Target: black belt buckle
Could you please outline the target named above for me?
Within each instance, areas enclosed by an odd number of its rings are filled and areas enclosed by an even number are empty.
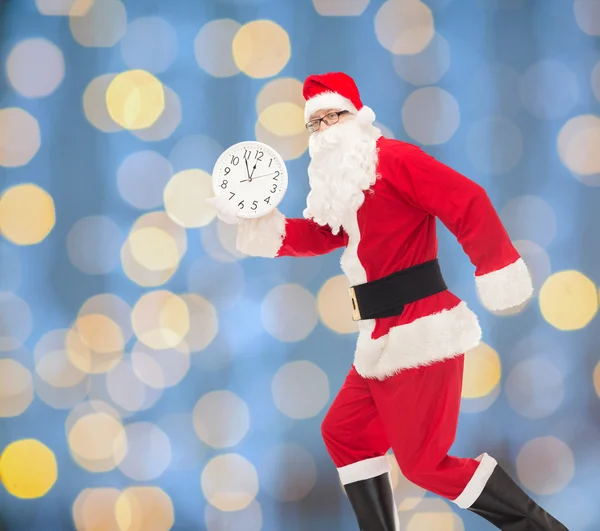
[[[349,291],[349,293],[352,305],[352,317],[353,321],[360,321],[361,319],[361,315],[359,306],[354,287],[350,287],[348,291]]]

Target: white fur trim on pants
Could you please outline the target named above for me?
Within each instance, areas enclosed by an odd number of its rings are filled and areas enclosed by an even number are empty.
[[[373,340],[371,336],[374,326],[374,320],[359,321],[359,336],[354,358],[354,365],[358,373],[365,378],[374,378],[382,380],[405,369],[427,365],[462,354],[476,347],[481,341],[482,333],[477,316],[468,307],[464,301],[451,309],[417,319],[411,323],[393,327],[386,336]]]
[[[286,230],[286,217],[276,209],[262,218],[241,220],[238,226],[237,241],[237,249],[244,254],[251,256],[272,258],[276,257],[282,245]]]
[[[336,109],[345,110],[354,113],[358,113],[356,108],[349,99],[335,92],[325,92],[307,100],[305,107],[305,120],[309,121],[311,115],[318,111],[328,109]]]
[[[485,487],[497,464],[496,460],[487,454],[483,454],[476,459],[481,462],[480,463],[471,479],[463,491],[453,502],[460,507],[467,510],[478,499]]]
[[[340,480],[343,485],[375,477],[391,471],[391,467],[387,455],[363,460],[337,469],[340,477]]]
[[[495,271],[475,277],[476,287],[482,304],[489,310],[496,311],[508,309],[519,305],[527,301],[533,293],[533,287],[531,277],[527,267],[522,258],[518,258],[514,263]]]

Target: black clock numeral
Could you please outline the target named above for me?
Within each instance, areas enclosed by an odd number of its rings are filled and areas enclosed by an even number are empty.
[[[231,169],[228,167],[226,167],[224,171],[225,176],[226,176],[230,173]]]
[[[243,200],[239,202],[238,205],[240,208],[241,209],[245,208],[244,207],[244,202]]]
[[[257,151],[255,157],[256,160],[261,162],[264,155],[264,153],[262,151]]]
[[[239,157],[232,155],[232,160],[231,164],[235,166],[238,165],[239,161]]]
[[[273,193],[277,191],[277,184],[274,184],[272,190],[271,188],[270,192]]]
[[[270,168],[274,159],[272,158],[271,157],[269,164],[268,168],[269,166]]]
[[[270,204],[270,196],[266,198],[264,200],[265,203]]]
[[[247,150],[245,150],[244,155],[244,159],[249,160],[250,158],[251,152]]]
[[[258,206],[258,205],[257,201],[253,201],[252,207],[251,208],[252,210],[256,210]]]
[[[236,195],[235,194],[234,192],[230,192],[231,196],[229,199],[229,200],[234,199],[232,198]]]
[[[228,182],[227,180],[223,180],[220,186],[222,189],[226,189],[227,188]]]
[[[275,177],[274,175],[273,180],[278,180],[278,175],[279,177],[280,173],[281,172],[277,171],[275,173]]]

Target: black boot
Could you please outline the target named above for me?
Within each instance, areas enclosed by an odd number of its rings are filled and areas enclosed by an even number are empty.
[[[389,472],[376,477],[347,484],[344,487],[357,518],[361,531],[399,531],[397,512],[393,495],[392,486]]]
[[[478,498],[469,509],[490,522],[502,531],[569,531],[566,527],[535,503],[509,476],[500,466],[496,465],[484,489]]]

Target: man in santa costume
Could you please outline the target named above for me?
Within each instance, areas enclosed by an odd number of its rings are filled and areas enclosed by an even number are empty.
[[[531,278],[483,188],[409,143],[383,137],[374,125],[375,113],[362,103],[355,81],[341,72],[309,76],[304,83],[305,115],[310,135],[309,193],[303,219],[289,219],[277,210],[260,219],[240,220],[224,201],[213,201],[221,220],[238,224],[238,249],[247,255],[267,257],[321,255],[345,246],[340,265],[351,286],[348,301],[360,328],[353,362],[344,383],[322,422],[322,435],[357,518],[361,531],[388,531],[400,529],[393,495],[387,453],[391,447],[404,476],[411,482],[485,518],[500,529],[514,531],[553,531],[567,528],[537,505],[507,474],[492,456],[485,453],[474,459],[447,455],[455,439],[461,399],[464,353],[479,344],[482,332],[476,315],[445,286],[437,259],[436,217],[454,234],[475,267],[474,280],[482,304],[494,312],[523,304],[533,293]]]

